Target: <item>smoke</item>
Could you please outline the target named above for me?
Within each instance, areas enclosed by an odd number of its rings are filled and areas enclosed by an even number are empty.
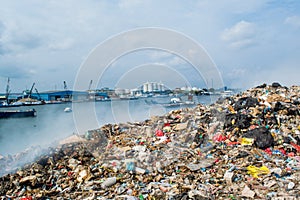
[[[1,119],[0,122],[0,154],[5,157],[0,162],[0,166],[4,165],[7,167],[0,167],[0,175],[12,171],[25,164],[31,162],[40,155],[47,153],[47,149],[55,144],[55,142],[73,134],[74,128],[74,122],[70,113],[64,113],[64,107],[69,106],[65,104],[55,105],[34,106],[34,108],[37,112],[37,117],[23,118]],[[17,109],[28,109],[33,107],[21,107]]]

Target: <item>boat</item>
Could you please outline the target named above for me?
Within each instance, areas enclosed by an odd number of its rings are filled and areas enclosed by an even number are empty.
[[[121,95],[120,100],[137,100],[138,98],[139,97],[131,96],[122,96]]]
[[[23,105],[24,106],[32,106],[43,105],[46,103],[42,100],[38,100],[30,98],[25,98],[21,99],[17,101],[18,103]]]
[[[102,102],[106,101],[110,101],[112,100],[108,97],[97,97],[94,99],[96,102],[100,102],[98,101]]]
[[[222,92],[221,93],[221,97],[223,98],[230,97],[234,95],[234,92],[230,90],[226,90]]]
[[[72,112],[72,109],[70,107],[66,107],[64,110],[64,112]]]
[[[1,102],[0,104],[0,108],[6,107],[4,108],[11,107],[18,107],[22,105],[15,104],[11,103],[13,104],[8,104],[5,102]]]
[[[149,105],[157,104],[164,107],[172,107],[189,106],[194,106],[196,103],[195,102],[191,100],[183,101],[179,98],[177,97],[173,97],[175,98],[171,98],[170,102],[166,103],[160,103],[153,100],[149,101],[145,100],[145,103]]]
[[[56,100],[51,100],[47,101],[44,101],[46,105],[47,104],[60,104],[64,103],[64,102]]]
[[[33,106],[42,105],[46,104],[44,100],[42,100],[38,91],[35,87],[35,89],[39,98],[37,99],[33,97],[32,96],[32,92],[35,85],[35,83],[34,82],[30,90],[24,90],[22,96],[18,97],[18,101],[17,101],[18,103],[23,105],[24,106]]]
[[[0,113],[0,118],[14,118],[31,117],[35,117],[36,115],[36,110],[34,109],[31,109],[27,110],[1,110]]]
[[[165,104],[161,104],[162,106],[167,107],[172,107],[187,106],[191,106],[195,105],[195,102],[193,101],[187,100],[189,101],[183,101],[179,98],[175,97],[176,98],[172,98],[170,102],[170,103]]]

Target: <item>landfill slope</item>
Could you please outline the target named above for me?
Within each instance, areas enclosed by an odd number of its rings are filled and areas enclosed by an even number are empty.
[[[188,108],[172,111],[164,116],[157,116],[139,123],[111,124],[106,125],[96,130],[89,131],[86,135],[64,141],[46,155],[40,157],[33,163],[28,164],[14,173],[6,175],[0,178],[0,197],[10,199],[137,199],[300,199],[300,177],[300,151],[299,94],[300,86],[284,87],[277,83],[270,85],[262,85],[226,99],[220,99],[210,106],[198,105],[194,108]],[[9,164],[4,164],[5,158],[1,158],[0,166],[9,168]]]

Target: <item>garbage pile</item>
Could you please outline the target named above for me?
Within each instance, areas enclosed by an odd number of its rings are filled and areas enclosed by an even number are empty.
[[[108,124],[96,130],[88,131],[85,135],[70,142],[65,142],[55,148],[48,154],[12,174],[6,175],[0,178],[0,196],[5,199],[114,199],[251,199],[300,199],[300,139],[299,86],[283,87],[276,82],[271,85],[262,85],[248,90],[240,94],[222,99],[211,105],[198,105],[194,108],[183,108],[179,110],[172,111],[164,116],[157,116],[139,123],[115,124]]]

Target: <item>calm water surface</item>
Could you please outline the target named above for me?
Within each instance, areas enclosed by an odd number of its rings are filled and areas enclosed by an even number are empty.
[[[12,108],[9,109],[29,109],[33,108],[37,110],[37,117],[9,119],[0,119],[0,154],[5,156],[9,154],[15,154],[33,146],[37,146],[46,147],[55,141],[59,140],[76,133],[78,129],[76,128],[74,120],[73,113],[65,113],[64,110],[67,107],[72,107],[72,104],[51,104],[47,105]],[[137,100],[105,102],[101,102],[91,103],[93,102],[78,103],[78,111],[83,110],[90,105],[94,106],[95,112],[99,126],[95,127],[88,127],[88,129],[93,129],[105,124],[110,123],[133,121],[141,121],[147,119],[153,115],[162,115],[170,111],[181,107],[171,108],[167,108],[157,105],[148,105],[145,101],[145,99],[139,99]],[[201,96],[193,100],[203,104],[208,104],[212,102],[211,96]],[[171,99],[168,97],[166,98],[151,98],[157,102],[166,103]],[[83,116],[79,121],[83,123],[88,123],[90,116]],[[148,98],[147,100],[152,100]]]

